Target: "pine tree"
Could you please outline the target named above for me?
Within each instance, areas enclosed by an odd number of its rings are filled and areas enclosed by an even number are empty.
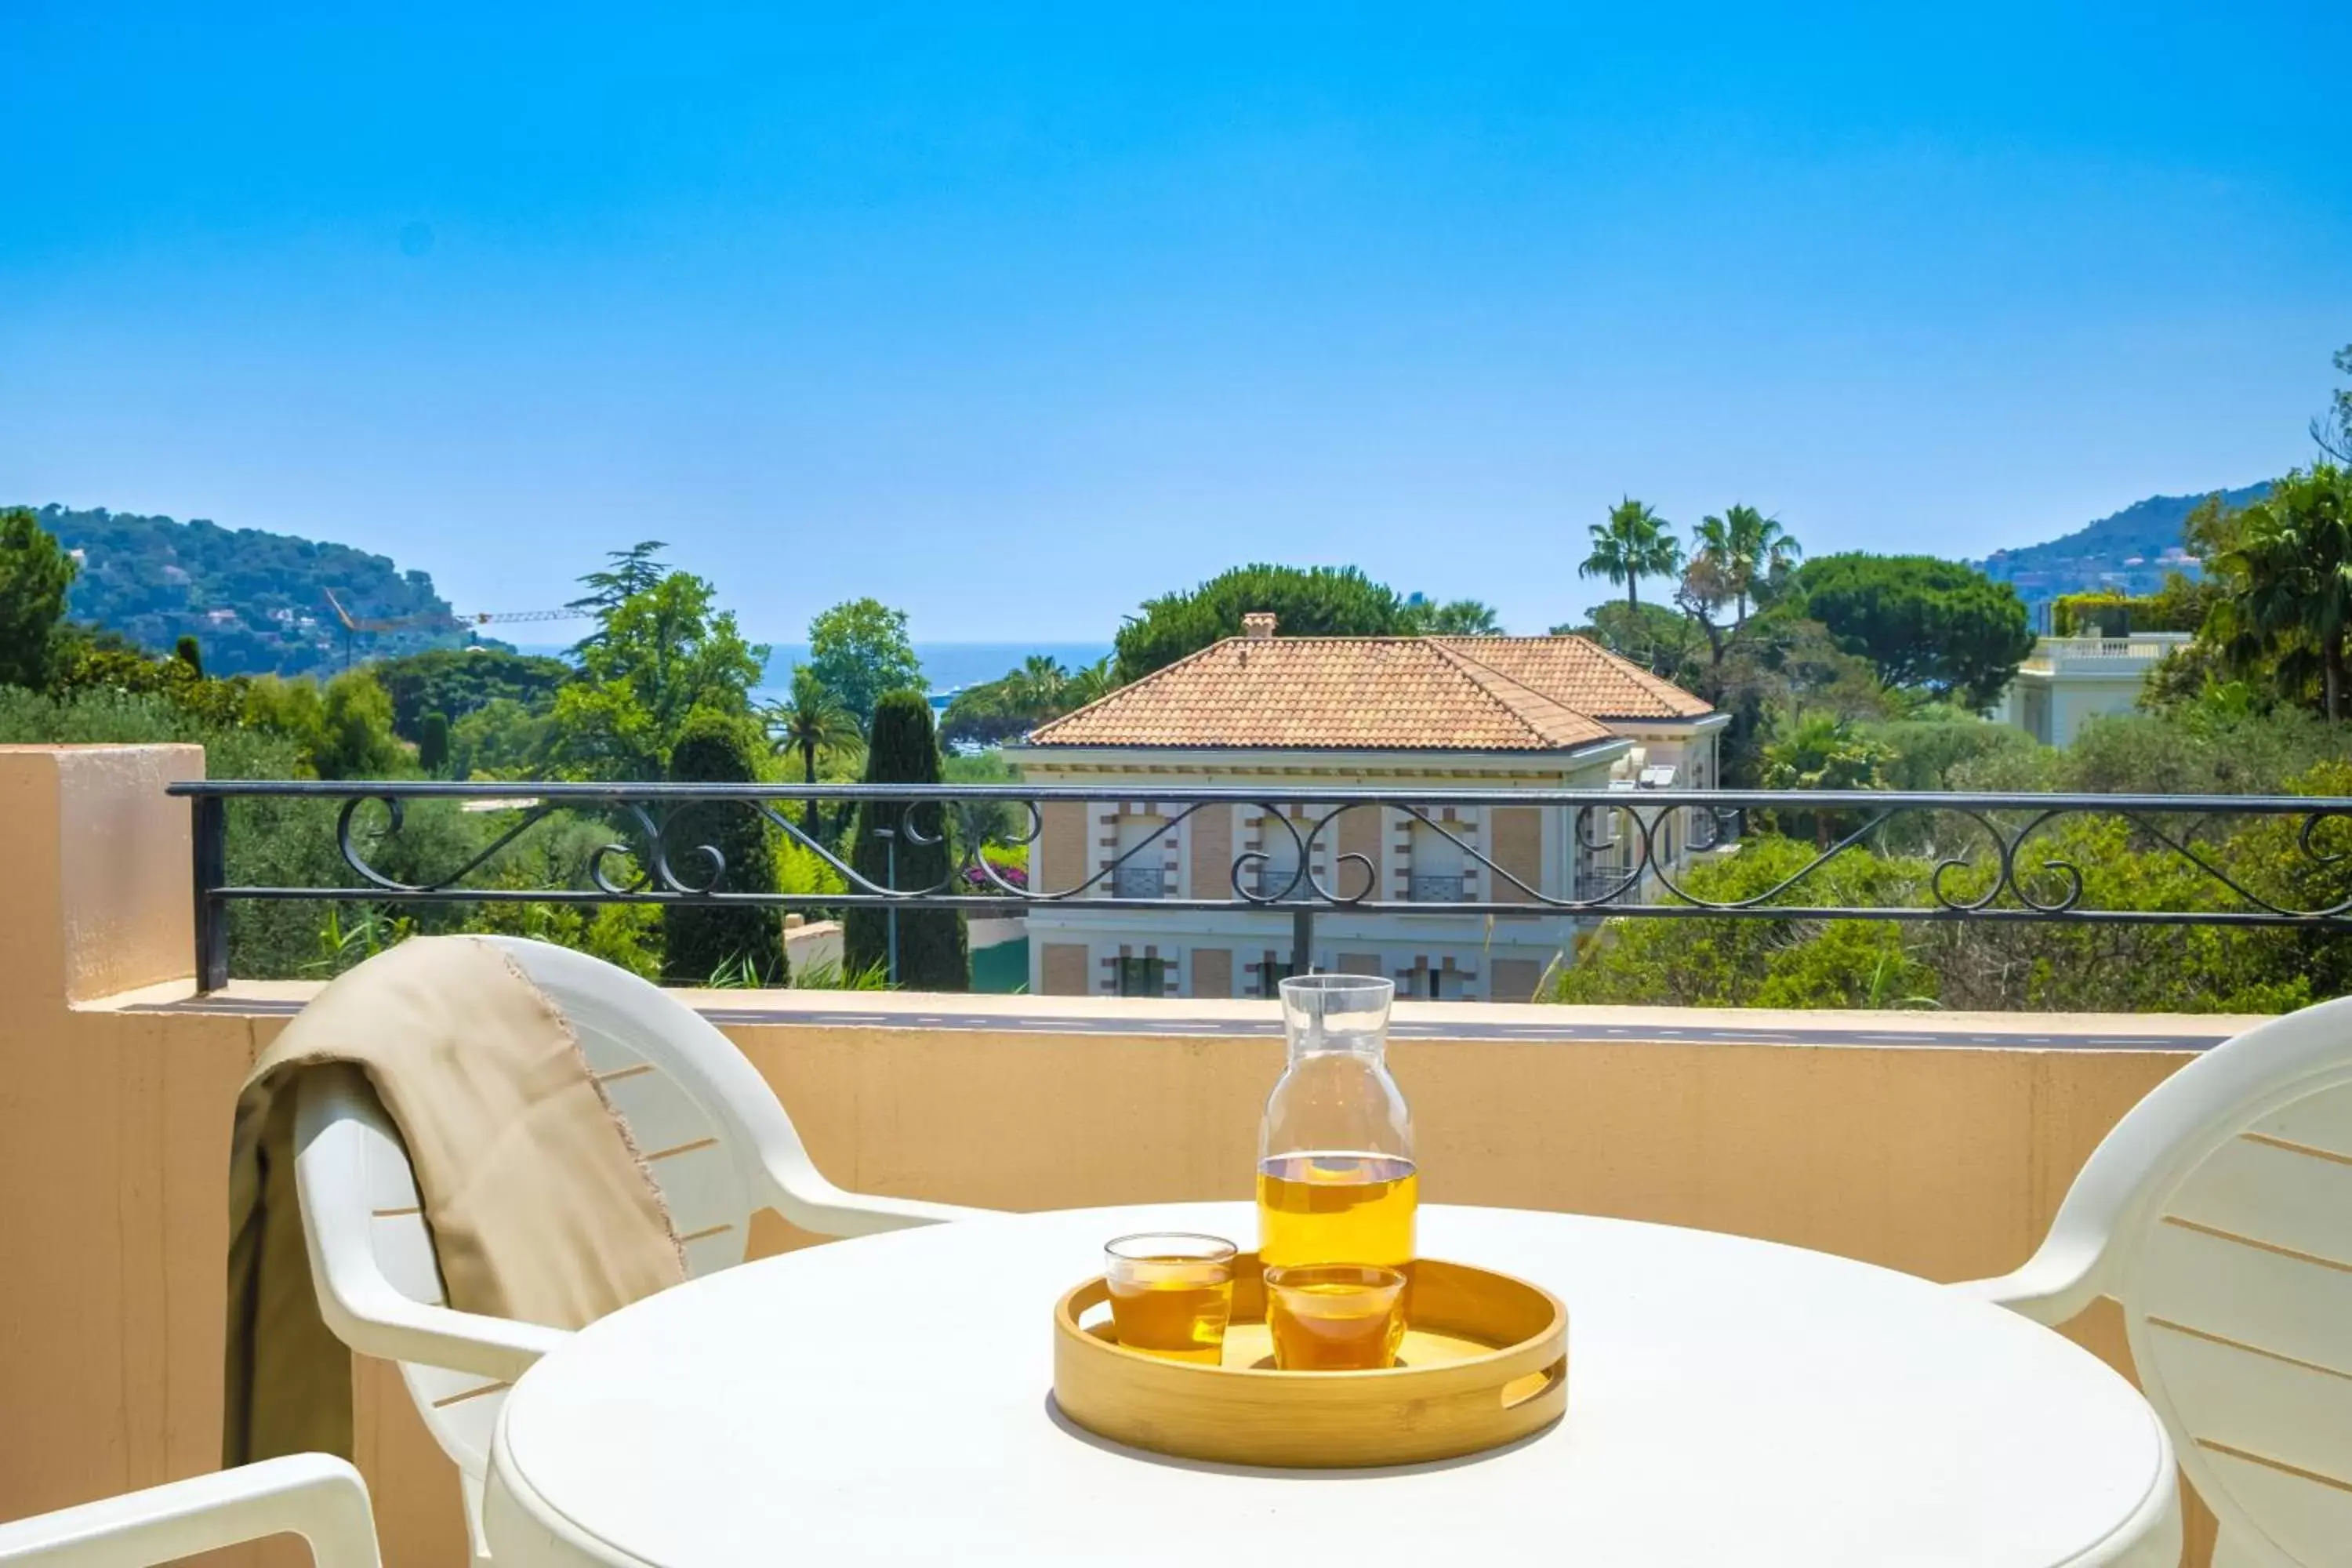
[[[939,887],[947,881],[952,865],[941,806],[867,801],[858,810],[850,863],[868,882],[909,890]],[[886,694],[877,704],[872,723],[864,783],[877,784],[937,784],[942,773],[930,708],[921,693],[908,690]],[[962,916],[954,910],[898,909],[898,985],[915,990],[968,991],[970,969]],[[854,906],[845,919],[845,967],[853,973],[887,961],[889,910]],[[883,827],[895,832],[896,881],[891,881],[893,842],[879,836]]]
[[[28,507],[0,508],[0,683],[35,688],[44,686],[53,671],[68,589],[79,567]]]
[[[662,907],[663,976],[669,984],[705,985],[722,975],[768,986],[784,986],[789,973],[780,912],[774,907],[679,904]],[[706,802],[682,806],[673,816],[664,840],[679,879],[699,886],[708,879],[711,869],[696,847],[709,846],[723,856],[725,866],[717,891],[772,893],[778,885],[770,826],[748,802]],[[668,777],[679,783],[747,783],[756,779],[754,760],[761,749],[757,732],[740,717],[703,710],[689,719],[671,754]]]

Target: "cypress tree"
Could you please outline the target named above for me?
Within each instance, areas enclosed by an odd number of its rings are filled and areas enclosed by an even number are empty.
[[[891,845],[876,831],[887,827],[896,831],[896,887],[902,889],[929,889],[946,882],[952,860],[944,828],[946,814],[939,805],[867,801],[858,807],[851,852],[851,866],[876,886],[890,886]],[[868,737],[866,784],[937,784],[942,773],[930,707],[921,693],[906,689],[886,695],[877,704]],[[909,990],[968,991],[970,970],[962,917],[957,910],[897,910],[899,985]],[[887,961],[889,910],[854,906],[845,918],[845,964],[853,973]],[[908,835],[910,823],[930,843],[919,842]]]
[[[767,986],[785,985],[789,975],[780,910],[770,906],[665,905],[662,911],[663,978],[670,984],[701,985],[724,973]],[[664,839],[679,879],[701,886],[710,870],[694,847],[708,845],[724,856],[725,868],[717,891],[773,892],[778,884],[770,826],[749,803],[709,802],[684,805],[674,814]],[[672,752],[667,776],[675,783],[749,783],[757,778],[754,759],[761,749],[747,720],[704,710],[689,717]]]
[[[438,776],[448,763],[450,752],[450,723],[446,713],[436,710],[425,713],[419,721],[418,757],[420,764],[428,775]]]
[[[191,634],[183,634],[176,639],[173,657],[197,678],[202,679],[204,672],[200,644],[196,637]]]

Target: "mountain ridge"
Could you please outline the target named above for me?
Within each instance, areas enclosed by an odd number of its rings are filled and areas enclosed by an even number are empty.
[[[2171,571],[2196,576],[2200,565],[2181,551],[2182,525],[2195,509],[2215,495],[2231,509],[2248,505],[2268,493],[2269,480],[2250,485],[2182,496],[2151,495],[2052,541],[1995,552],[1973,564],[1993,579],[2011,583],[2030,605],[2069,593],[2113,587],[2136,595],[2155,591]]]

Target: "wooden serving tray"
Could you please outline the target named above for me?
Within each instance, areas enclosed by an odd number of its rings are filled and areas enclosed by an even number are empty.
[[[1247,1252],[1235,1258],[1234,1310],[1220,1365],[1182,1363],[1127,1350],[1116,1339],[1106,1281],[1098,1276],[1069,1290],[1055,1305],[1055,1398],[1067,1418],[1107,1438],[1139,1448],[1199,1459],[1271,1467],[1347,1468],[1410,1464],[1466,1455],[1514,1441],[1558,1419],[1565,1412],[1568,1317],[1563,1304],[1546,1290],[1512,1277],[1457,1263],[1421,1258],[1415,1264],[1399,1366],[1378,1371],[1307,1373],[1275,1371],[1259,1258]]]

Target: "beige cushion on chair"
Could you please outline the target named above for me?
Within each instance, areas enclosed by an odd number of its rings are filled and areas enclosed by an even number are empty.
[[[350,1455],[352,1415],[348,1353],[320,1320],[294,1194],[292,1085],[306,1067],[347,1062],[362,1069],[406,1145],[451,1308],[571,1330],[686,1278],[683,1252],[658,1191],[562,1016],[498,947],[471,937],[415,939],[359,966],[328,985],[261,1056],[238,1099],[232,1157],[224,1462],[231,1465],[306,1449]]]

